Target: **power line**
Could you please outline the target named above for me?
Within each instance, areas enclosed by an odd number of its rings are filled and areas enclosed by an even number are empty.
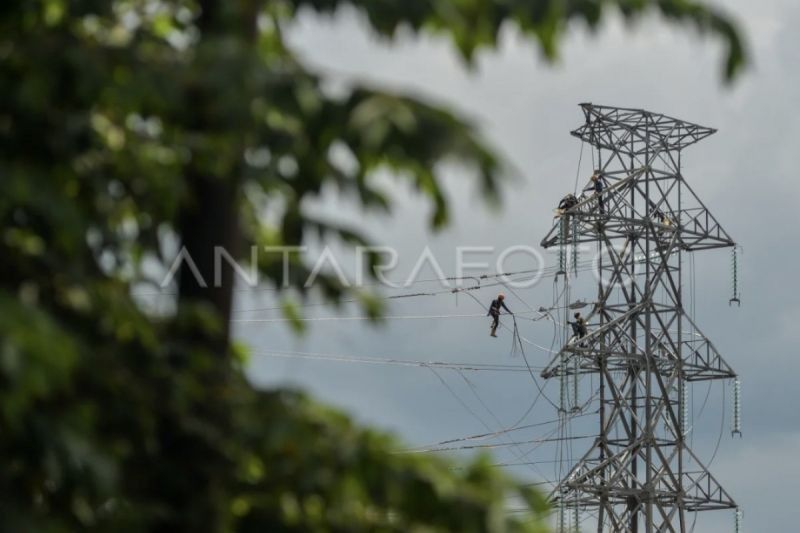
[[[486,422],[470,409],[463,400],[446,382],[436,371],[430,368],[445,387],[465,408],[468,412],[480,422],[487,430],[492,431]],[[479,402],[496,422],[500,427],[502,424],[498,418],[487,405],[476,391],[474,386],[460,370],[459,373]],[[526,454],[523,453],[519,446],[514,445],[509,448],[510,452],[514,455],[517,460],[522,461]],[[535,465],[528,466],[537,473],[541,475],[541,473]],[[550,436],[551,433],[545,436]],[[535,398],[534,405],[536,400]]]
[[[491,432],[444,440],[431,445],[421,446],[418,448],[425,448],[442,446],[455,443],[496,437],[497,436],[517,431],[539,427],[560,422],[560,418],[519,426],[513,426],[497,431]]]
[[[486,318],[485,314],[441,314],[437,315],[390,315],[377,317],[367,316],[337,316],[317,317],[295,318],[276,318],[254,319],[232,319],[230,323],[272,323],[295,322],[313,322],[336,321],[371,321],[376,319],[389,321],[390,320],[416,320],[439,319],[478,318]]]
[[[490,279],[515,275],[541,272],[541,276],[537,275],[517,278],[504,281],[497,281],[490,283],[464,287],[446,288],[435,291],[407,293],[408,294],[374,296],[380,300],[391,300],[421,297],[432,297],[444,295],[457,294],[461,292],[472,291],[515,283],[531,281],[539,277],[544,278],[555,274],[557,267],[547,267],[541,270],[537,269],[526,270],[508,273],[485,275],[474,277],[469,276],[441,278],[433,280],[423,280],[427,282],[434,281],[477,279]],[[297,305],[296,308],[305,308],[347,303],[357,303],[361,300],[354,298],[350,298],[336,301],[310,302]],[[284,306],[271,306],[258,308],[233,310],[234,314],[242,313],[283,310]],[[592,270],[594,260],[588,260],[580,263],[579,271],[585,271]],[[412,285],[423,281],[411,281]]]
[[[374,364],[429,368],[427,367],[465,371],[517,372],[528,373],[527,368],[521,365],[474,363],[458,363],[438,361],[432,361],[410,360],[391,358],[362,357],[322,353],[278,350],[256,351],[250,353],[255,356],[281,358],[294,358],[356,364]]]
[[[557,442],[567,440],[572,440],[595,439],[598,435],[582,435],[580,436],[533,439],[522,441],[503,443],[472,445],[467,445],[452,447],[404,450],[402,453],[421,453],[440,452],[474,449],[490,449],[529,444],[552,442]]]

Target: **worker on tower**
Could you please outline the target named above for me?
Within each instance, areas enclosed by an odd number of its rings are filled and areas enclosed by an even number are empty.
[[[667,236],[668,236],[668,232],[672,229],[673,223],[671,219],[665,214],[660,210],[656,209],[655,214],[656,221],[663,227],[659,229],[657,234],[659,239],[662,240]]]
[[[598,200],[599,213],[603,214],[605,213],[604,200],[602,194],[604,188],[604,184],[601,178],[602,170],[595,170],[591,178],[591,184],[583,191],[593,191]]]
[[[588,334],[588,329],[587,325],[586,320],[582,317],[580,312],[576,312],[574,315],[575,320],[574,322],[570,321],[568,322],[572,328],[574,337],[579,341]]]
[[[493,320],[491,326],[491,330],[490,335],[493,337],[497,337],[496,332],[499,322],[500,313],[501,307],[506,310],[509,314],[513,314],[504,302],[505,295],[501,293],[490,304],[487,316],[491,316]]]
[[[576,198],[574,194],[570,193],[561,199],[556,210],[556,217],[562,216],[564,213],[579,203],[578,199]]]

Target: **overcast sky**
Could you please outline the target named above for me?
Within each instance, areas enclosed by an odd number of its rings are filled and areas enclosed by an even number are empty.
[[[696,321],[742,378],[744,439],[730,438],[730,391],[714,384],[701,417],[699,410],[708,391],[704,385],[694,390],[694,447],[720,481],[745,511],[745,532],[796,531],[800,510],[795,501],[800,478],[797,394],[800,365],[795,334],[800,324],[798,293],[798,205],[800,186],[789,166],[800,145],[800,123],[796,110],[800,80],[798,59],[800,6],[795,0],[728,0],[724,5],[738,18],[747,35],[752,56],[751,69],[731,88],[724,88],[720,79],[721,47],[713,41],[653,19],[630,29],[612,18],[594,36],[575,25],[565,42],[557,65],[544,64],[536,48],[508,31],[499,51],[481,54],[476,69],[467,71],[446,40],[407,37],[391,44],[371,36],[357,16],[346,11],[331,19],[305,14],[290,34],[290,42],[306,62],[338,80],[358,79],[445,105],[475,123],[480,133],[520,177],[506,186],[502,213],[493,213],[483,208],[470,181],[452,170],[448,190],[454,216],[451,229],[433,236],[426,228],[427,205],[406,188],[395,188],[399,206],[389,219],[355,214],[349,202],[332,197],[323,198],[319,210],[367,228],[375,241],[398,248],[404,258],[394,277],[403,279],[426,244],[430,246],[451,276],[457,245],[537,245],[552,223],[552,207],[574,184],[581,144],[567,133],[583,121],[578,102],[645,108],[719,129],[718,133],[684,152],[684,176],[727,231],[744,248],[742,308],[730,308],[730,254],[726,251],[696,253]],[[359,420],[394,431],[411,447],[513,425],[522,416],[537,392],[525,373],[431,371],[421,368],[254,356],[252,374],[259,383],[297,385],[354,414]],[[282,323],[235,323],[237,333],[256,353],[282,350],[396,359],[522,364],[510,354],[511,340],[507,330],[496,340],[488,337],[486,318],[392,320],[379,329],[354,321],[312,322],[305,338],[295,338]],[[411,299],[388,309],[390,315],[478,314],[482,310],[472,298],[451,296]],[[551,463],[556,449],[527,447],[497,450],[496,461],[537,460],[543,465],[512,472],[530,479],[551,479],[560,473]],[[513,310],[552,303],[552,278],[507,300]],[[718,512],[699,518],[697,531],[733,531],[733,513]],[[546,348],[553,342],[552,323],[526,329],[526,337]],[[271,306],[267,291],[257,296],[242,294],[237,303],[239,311]],[[557,416],[551,405],[541,400],[525,422],[549,421]],[[358,313],[350,309],[307,308],[307,317]],[[512,435],[510,440],[539,439],[548,427]],[[548,354],[530,347],[529,358],[538,365],[545,364]],[[273,312],[237,313],[237,319],[279,317]],[[575,441],[572,456],[582,453],[591,441]],[[724,404],[725,417],[719,450],[714,456]],[[478,297],[487,303],[495,291],[487,288]],[[549,397],[558,398],[553,383],[546,390]],[[588,283],[581,297],[593,297]],[[592,171],[584,160],[582,174]]]

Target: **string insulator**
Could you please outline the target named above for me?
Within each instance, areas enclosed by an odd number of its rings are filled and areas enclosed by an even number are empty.
[[[580,533],[580,518],[579,509],[577,505],[578,504],[576,504],[573,510],[573,531],[576,533]]]
[[[567,371],[568,365],[566,356],[566,352],[561,354],[559,379],[560,391],[560,403],[559,407],[561,412],[566,412],[568,404],[568,380]]]
[[[578,226],[576,217],[572,217],[572,240],[573,244],[572,251],[572,269],[576,276],[578,271],[578,231]]]
[[[689,420],[688,412],[689,414],[688,388],[685,381],[681,389],[680,408],[680,427],[681,435],[685,437],[688,432],[688,418]]]
[[[738,434],[741,438],[742,434],[741,429],[741,388],[740,381],[737,377],[734,381],[733,392],[733,411],[731,435],[733,436]]]
[[[562,216],[559,221],[560,227],[559,263],[559,269],[556,275],[556,279],[561,274],[566,274],[567,268],[567,247],[568,233],[569,229],[567,219],[566,221],[567,216]]]
[[[741,305],[740,297],[738,257],[741,249],[737,244],[732,249],[732,297],[729,301],[729,306],[735,303],[739,306]]]
[[[572,407],[573,412],[577,412],[580,408],[579,403],[579,387],[578,389],[579,381],[580,357],[573,355],[573,409]]]

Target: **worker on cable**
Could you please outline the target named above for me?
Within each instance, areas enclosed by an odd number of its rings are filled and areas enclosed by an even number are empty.
[[[595,170],[591,178],[591,184],[583,191],[593,191],[598,200],[599,213],[604,214],[605,212],[604,202],[602,194],[604,186],[601,176],[602,170]]]
[[[574,315],[575,321],[568,321],[572,328],[574,337],[579,341],[587,335],[588,331],[586,320],[582,317],[580,312],[576,312]]]
[[[491,331],[490,334],[493,337],[497,337],[496,332],[499,322],[500,313],[501,307],[506,310],[509,314],[513,314],[504,302],[505,295],[501,293],[490,304],[487,315],[492,317]]]

